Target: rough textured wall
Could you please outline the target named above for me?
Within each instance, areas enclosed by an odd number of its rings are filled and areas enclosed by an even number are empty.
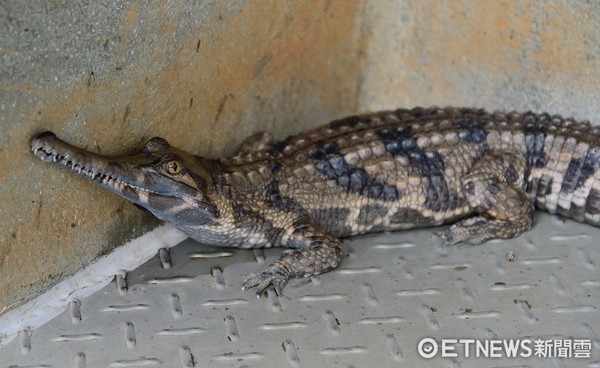
[[[158,135],[166,138],[174,145],[195,153],[213,156],[231,153],[243,137],[260,130],[271,130],[279,137],[356,110],[360,68],[358,54],[360,35],[357,26],[361,10],[359,1],[315,1],[271,2],[219,1],[101,2],[40,1],[34,2],[2,1],[0,8],[0,203],[0,311],[27,298],[71,273],[103,253],[156,225],[157,221],[122,200],[66,171],[41,162],[29,152],[29,138],[40,131],[51,130],[65,140],[102,153],[122,153],[141,146],[147,139]]]
[[[362,25],[366,38],[364,79],[361,86],[360,101],[361,108],[374,110],[399,106],[459,105],[482,107],[492,110],[520,110],[547,111],[589,120],[600,125],[600,2],[579,0],[545,1],[446,1],[424,0],[403,1],[385,0],[366,0]]]

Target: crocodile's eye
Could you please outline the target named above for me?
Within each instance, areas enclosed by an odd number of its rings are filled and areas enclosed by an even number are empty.
[[[172,160],[174,161],[169,161],[166,165],[166,169],[168,173],[173,175],[178,174],[180,173],[183,167],[183,165],[178,161]]]

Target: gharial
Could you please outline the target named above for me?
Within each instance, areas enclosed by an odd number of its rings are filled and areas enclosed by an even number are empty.
[[[170,223],[201,243],[242,248],[286,246],[295,250],[282,256],[264,270],[247,276],[242,288],[257,287],[259,295],[272,285],[278,293],[290,278],[316,275],[337,267],[342,257],[341,238],[371,232],[453,224],[438,234],[448,245],[460,242],[476,245],[491,239],[516,237],[532,227],[534,207],[597,226],[600,222],[600,128],[555,115],[527,113],[489,113],[478,108],[434,108],[404,109],[351,116],[279,141],[267,133],[258,133],[249,138],[235,157],[218,159],[195,156],[170,146],[166,140],[158,137],[150,139],[138,154],[107,157],[69,145],[48,131],[31,139],[32,151],[41,159],[67,168],[153,213],[157,218]]]

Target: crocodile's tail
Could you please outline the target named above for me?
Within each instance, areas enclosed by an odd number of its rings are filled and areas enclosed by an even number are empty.
[[[596,226],[600,226],[600,127],[593,127],[587,122],[577,122],[573,120],[545,114],[539,115],[528,113],[522,115],[524,139],[528,158],[528,171],[526,175],[527,191],[536,208],[557,214]]]

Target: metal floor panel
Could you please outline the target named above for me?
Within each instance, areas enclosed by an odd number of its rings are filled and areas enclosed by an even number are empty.
[[[47,324],[33,331],[22,331],[19,337],[0,350],[0,366],[5,367],[364,367],[495,367],[499,366],[564,367],[600,367],[600,253],[598,243],[600,229],[538,213],[534,230],[519,238],[507,241],[494,241],[478,247],[456,246],[445,248],[432,238],[433,229],[409,231],[359,237],[345,242],[345,258],[338,270],[317,277],[289,281],[281,298],[269,291],[268,296],[257,300],[253,291],[240,291],[243,275],[261,268],[281,254],[281,250],[249,251],[201,246],[188,239],[169,251],[163,250],[155,258],[86,299],[72,302],[66,311]],[[482,358],[464,357],[423,359],[417,354],[417,344],[423,337],[489,339],[496,338],[589,339],[592,344],[592,358]],[[518,258],[512,261],[506,259],[510,251]]]

